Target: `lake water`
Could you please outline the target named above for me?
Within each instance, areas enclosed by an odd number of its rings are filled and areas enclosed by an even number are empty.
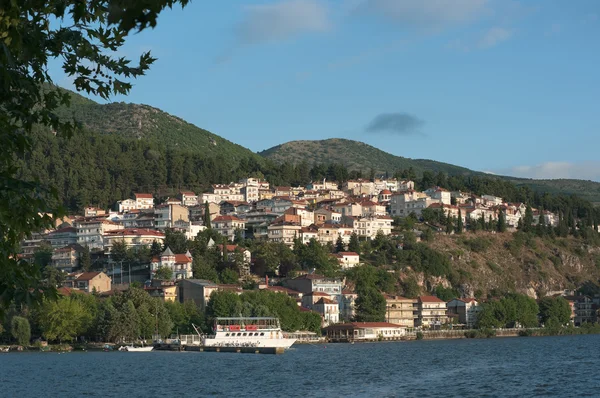
[[[129,353],[125,352],[21,353],[0,354],[0,397],[154,397],[247,396],[332,397],[348,396],[383,397],[520,397],[546,396],[565,397],[600,396],[600,335],[577,336],[446,340],[355,344],[327,344],[298,346],[282,355],[182,352]]]

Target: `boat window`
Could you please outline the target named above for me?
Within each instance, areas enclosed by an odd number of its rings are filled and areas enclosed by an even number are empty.
[[[262,332],[261,331],[260,336],[264,336],[264,332]]]
[[[243,336],[247,336],[247,333],[243,333]]]
[[[241,333],[237,333],[237,336],[241,336]]]
[[[230,333],[226,333],[225,337],[226,335],[226,337],[230,335]]]

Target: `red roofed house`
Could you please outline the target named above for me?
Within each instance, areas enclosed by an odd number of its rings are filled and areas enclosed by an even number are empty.
[[[340,318],[339,317],[339,306],[337,302],[333,300],[323,297],[322,297],[313,304],[313,310],[321,314],[323,318],[323,322],[322,326],[326,326],[338,323]]]
[[[198,205],[198,194],[197,196],[194,192],[188,191],[183,191],[180,193],[181,199],[181,201],[183,205],[189,207]]]
[[[145,246],[151,246],[154,241],[156,241],[162,245],[165,238],[164,233],[155,230],[138,228],[126,228],[128,229],[114,230],[105,232],[103,237],[104,241],[104,246],[106,254],[110,255],[114,241],[124,242],[127,248],[139,248]]]
[[[359,253],[351,252],[339,252],[335,254],[342,269],[347,269],[352,268],[359,265],[360,261]]]
[[[324,328],[328,340],[334,342],[368,341],[385,340],[397,340],[406,335],[406,328],[399,325],[386,322],[354,322],[332,325]]]
[[[240,276],[244,276],[250,274],[251,253],[248,249],[235,245],[226,245],[225,248],[227,255],[228,261],[232,262],[236,262],[238,259],[241,260],[241,264],[236,264],[239,268]],[[217,245],[219,252],[223,255],[224,249],[223,245]]]
[[[152,209],[154,206],[154,199],[152,194],[144,193],[134,193],[134,195],[136,203],[136,209]]]
[[[88,293],[94,293],[92,292],[100,293],[112,290],[112,282],[109,276],[102,272],[80,272],[78,273],[74,273],[69,275],[63,285],[63,287],[84,291]]]
[[[245,237],[245,221],[235,216],[229,215],[216,217],[212,222],[212,225],[215,230],[222,235],[228,238],[228,240],[233,241],[235,238],[237,232],[241,233],[241,237]]]
[[[333,297],[332,296],[326,293],[322,292],[310,292],[308,293],[304,293],[301,298],[301,301],[302,307],[310,309],[314,309],[314,304],[322,298],[330,299]]]
[[[435,296],[419,296],[417,299],[417,317],[415,321],[415,326],[420,326],[424,328],[439,329],[441,325],[447,322],[447,306],[445,301]]]
[[[475,298],[467,298],[465,299],[454,299],[448,302],[447,305],[448,315],[457,315],[459,323],[463,324],[467,326],[467,328],[473,328],[476,326],[478,314],[481,310],[481,307]]]
[[[177,280],[182,279],[191,279],[193,274],[192,269],[193,258],[189,251],[184,254],[174,254],[168,246],[160,257],[153,257],[151,265],[151,277],[153,277],[159,267],[167,267],[171,269],[173,273],[173,279]]]

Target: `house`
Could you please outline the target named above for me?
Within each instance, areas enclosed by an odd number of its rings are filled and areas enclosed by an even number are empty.
[[[240,295],[242,292],[242,287],[235,285],[217,284],[208,280],[192,279],[186,279],[179,282],[179,302],[185,302],[191,300],[204,311],[210,299],[210,295],[215,291],[230,291]]]
[[[477,324],[477,319],[478,315],[482,308],[479,304],[476,299],[472,298],[468,298],[464,299],[453,299],[447,303],[447,309],[448,315],[454,315],[458,316],[458,323],[465,325],[468,329],[474,328]]]
[[[300,233],[300,240],[301,238],[303,244],[307,244],[313,239],[317,240],[318,238],[318,229],[317,229],[313,226],[311,227],[302,227]]]
[[[386,321],[390,323],[399,325],[404,327],[411,328],[415,327],[414,320],[414,309],[416,302],[416,300],[399,296],[389,295],[385,295],[386,303]]]
[[[380,191],[378,195],[378,202],[381,203],[385,203],[390,201],[391,199],[392,194],[393,194],[391,190],[385,189],[381,191]]]
[[[447,322],[447,311],[446,302],[434,296],[419,296],[417,299],[417,304],[416,308],[417,312],[417,316],[415,322],[415,326],[432,329],[439,329],[441,325]]]
[[[315,209],[314,213],[314,223],[317,225],[328,223],[332,224],[335,223],[340,223],[342,218],[342,213],[338,212],[325,208],[320,208],[316,210]]]
[[[223,257],[225,251],[228,261],[236,263],[239,269],[240,276],[245,276],[250,274],[251,252],[246,248],[241,247],[236,245],[217,245],[216,247]]]
[[[106,210],[95,207],[89,206],[84,208],[84,217],[91,217],[106,216]]]
[[[129,248],[138,249],[145,246],[150,247],[155,240],[162,245],[164,241],[165,237],[164,233],[155,230],[145,229],[128,228],[126,229],[113,230],[105,232],[103,237],[105,253],[110,256],[113,245],[115,241],[124,242],[126,247]]]
[[[208,209],[211,221],[220,216],[220,207],[218,203],[211,202],[204,202],[196,206],[188,207],[190,221],[202,221],[204,218],[204,214],[206,210],[206,204],[208,203]]]
[[[367,195],[375,195],[375,183],[368,180],[360,179],[357,180],[351,180],[347,181],[342,184],[342,190],[347,192],[354,196]]]
[[[574,324],[576,326],[580,326],[586,323],[592,323],[597,322],[597,316],[596,311],[598,307],[589,296],[583,295],[578,296],[564,296],[565,299],[574,303],[574,313],[575,311]]]
[[[136,200],[130,199],[126,199],[117,202],[117,211],[120,213],[126,213],[133,210],[137,210]]]
[[[239,216],[246,221],[246,237],[261,240],[266,240],[268,237],[268,226],[274,222],[279,216],[276,214],[264,209],[258,210],[253,210]]]
[[[237,214],[245,213],[251,210],[253,207],[244,201],[238,201],[230,200],[228,201],[223,201],[219,204],[220,206],[220,212],[222,215]]]
[[[286,286],[302,293],[305,295],[309,293],[316,292],[326,293],[335,298],[342,293],[342,280],[335,278],[328,278],[322,275],[312,274],[304,274],[293,279],[289,279],[284,282]]]
[[[80,256],[84,249],[81,245],[76,244],[72,244],[62,248],[54,249],[52,256],[51,263],[52,266],[62,271],[71,272],[78,268],[79,268],[79,260]]]
[[[188,191],[182,191],[180,194],[181,201],[182,205],[188,207],[195,206],[199,204],[198,199],[198,194],[197,196],[194,192]]]
[[[245,220],[232,215],[228,215],[226,216],[221,216],[217,217],[212,221],[212,225],[215,230],[222,235],[228,238],[228,240],[233,241],[238,233],[243,237],[245,237]]]
[[[370,341],[385,340],[397,340],[406,336],[406,328],[402,326],[386,322],[351,322],[353,323],[335,324],[324,328],[328,341],[335,342]]]
[[[390,213],[392,217],[405,217],[412,213],[419,217],[423,209],[429,207],[433,200],[425,194],[411,190],[407,191],[399,192],[392,195],[389,203]]]
[[[300,237],[302,228],[298,223],[290,222],[277,219],[280,221],[276,221],[267,227],[267,236],[269,241],[283,243],[291,247],[294,243],[295,239]]]
[[[168,246],[160,257],[154,257],[150,267],[151,273],[151,277],[153,280],[157,270],[161,267],[166,267],[171,269],[173,274],[172,278],[175,280],[192,278],[193,273],[192,270],[193,259],[191,254],[189,251],[184,254],[174,254]]]
[[[89,293],[100,293],[110,291],[112,288],[112,282],[110,277],[103,272],[80,272],[78,273],[74,273],[69,275],[63,284],[64,287],[80,290]]]
[[[451,192],[443,188],[437,186],[428,189],[423,192],[430,197],[434,202],[441,203],[445,205],[451,205]]]
[[[123,225],[111,221],[98,219],[80,219],[75,221],[74,222],[74,226],[77,230],[77,243],[83,246],[87,246],[91,249],[104,249],[104,234],[109,231],[123,229]]]
[[[325,326],[338,323],[340,318],[339,317],[339,306],[337,302],[327,298],[321,297],[313,306],[313,310],[318,313],[322,315],[323,319],[322,325]]]
[[[347,269],[352,268],[360,264],[360,257],[358,253],[352,252],[339,252],[335,254],[342,269]]]
[[[359,238],[366,240],[374,239],[378,233],[382,233],[384,235],[390,235],[392,228],[392,218],[388,216],[377,216],[379,217],[357,218],[352,219],[352,224],[353,232],[356,233]]]
[[[343,290],[341,294],[338,299],[340,315],[341,319],[348,321],[353,319],[355,315],[355,303],[358,297],[358,294],[352,291],[348,290]]]
[[[202,231],[206,230],[206,228],[201,221],[190,221],[178,220],[173,223],[172,229],[178,231],[183,232],[188,240],[194,240],[198,234]]]
[[[61,248],[78,242],[77,233],[77,229],[74,227],[64,227],[59,229],[58,229],[51,232],[46,235],[45,240],[47,240],[53,248]]]
[[[168,281],[152,280],[150,286],[145,286],[144,289],[151,297],[159,298],[161,300],[165,302],[175,302],[178,298],[178,287],[175,283]]]
[[[134,193],[134,196],[136,204],[136,209],[150,209],[154,208],[154,199],[152,194],[144,193]]]
[[[294,299],[297,301],[299,306],[301,305],[303,294],[300,292],[281,286],[268,286],[262,285],[262,288],[259,284],[259,289],[263,289],[272,292],[285,294]]]
[[[306,293],[303,293],[301,299],[301,306],[308,309],[314,309],[314,306],[316,302],[323,298],[330,299],[332,298],[332,296],[326,293],[322,292],[310,292]]]
[[[178,204],[163,204],[155,207],[155,228],[163,230],[169,228],[173,228],[175,222],[179,220],[189,222],[189,212],[188,208],[182,205]]]

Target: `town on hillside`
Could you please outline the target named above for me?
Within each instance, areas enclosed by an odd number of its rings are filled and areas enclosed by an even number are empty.
[[[214,292],[225,291],[240,294],[249,286],[287,295],[296,301],[301,311],[312,311],[319,314],[330,338],[342,340],[350,334],[364,337],[366,327],[355,322],[359,285],[350,282],[345,275],[363,263],[356,242],[375,241],[380,237],[398,237],[397,225],[407,219],[420,220],[435,233],[455,234],[470,228],[493,225],[493,229],[515,230],[524,226],[558,226],[559,215],[532,208],[523,203],[507,203],[502,198],[491,195],[478,196],[467,192],[452,192],[436,186],[418,192],[413,181],[383,178],[350,180],[342,183],[324,180],[297,187],[270,186],[268,182],[253,177],[227,184],[215,184],[209,192],[199,193],[182,191],[177,198],[163,198],[159,201],[150,193],[137,193],[116,203],[114,209],[85,208],[84,214],[71,215],[56,221],[55,229],[39,232],[22,243],[22,258],[55,270],[60,274],[53,276],[64,291],[77,290],[108,296],[135,283],[143,287],[150,296],[166,301],[192,301],[205,310]],[[385,294],[385,320],[370,324],[370,332],[395,338],[423,329],[440,329],[447,326],[473,328],[482,304],[473,297],[457,297],[450,300],[431,295],[408,297]],[[252,246],[241,242],[268,242],[292,248],[320,246],[336,271],[323,276],[312,267],[284,271],[284,258],[275,258],[275,267],[264,267],[265,255],[252,251]],[[206,237],[202,251],[212,250],[232,266],[226,270],[228,277],[209,276],[198,271],[203,265],[195,265],[194,252],[186,242],[198,242],[200,236]],[[598,303],[588,296],[577,296],[572,292],[558,292],[569,301],[571,324],[578,325],[597,321]],[[397,249],[402,250],[402,240],[398,239]],[[415,230],[417,241],[422,232]]]

